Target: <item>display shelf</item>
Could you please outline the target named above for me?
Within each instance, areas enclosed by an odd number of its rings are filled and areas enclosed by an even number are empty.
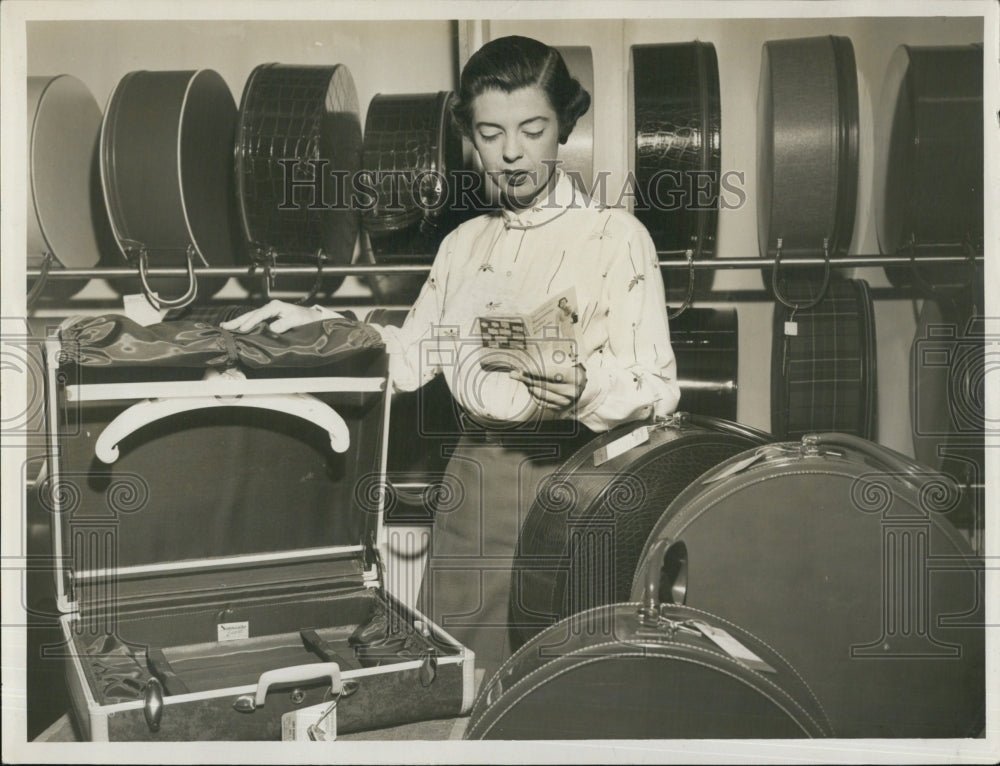
[[[112,401],[137,399],[218,396],[226,399],[247,396],[294,394],[304,391],[315,393],[354,392],[379,392],[385,390],[385,377],[291,377],[276,379],[256,379],[236,380],[229,378],[201,381],[195,387],[186,382],[152,382],[67,385],[65,391],[66,401],[74,402]]]
[[[973,256],[949,254],[933,255],[922,255],[916,260],[909,255],[860,254],[838,257],[831,257],[826,261],[817,257],[781,257],[780,264],[784,266],[820,266],[828,262],[831,268],[847,268],[936,264],[973,262],[980,264],[985,261],[982,253]],[[690,266],[696,269],[756,269],[775,265],[776,258],[745,257],[741,258],[716,258],[692,260],[659,260],[660,269],[686,269]],[[413,264],[326,266],[322,270],[324,275],[351,275],[358,276],[380,274],[421,274],[429,272],[431,264]],[[46,279],[115,278],[135,276],[135,270],[128,267],[95,267],[51,270],[46,275]],[[195,267],[194,276],[241,277],[265,278],[263,272],[254,273],[246,267]],[[276,275],[315,275],[317,271],[315,266],[274,266],[269,270]],[[148,276],[178,277],[188,273],[186,268],[149,268]],[[33,279],[41,276],[42,269],[26,269],[26,278]],[[659,251],[660,256],[676,254]]]

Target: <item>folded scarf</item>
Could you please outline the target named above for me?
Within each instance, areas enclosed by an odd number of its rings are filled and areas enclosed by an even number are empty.
[[[93,317],[80,317],[67,321],[60,329],[63,360],[86,366],[200,367],[229,368],[242,364],[250,368],[277,367],[308,367],[326,365],[362,350],[383,347],[381,336],[372,326],[351,319],[330,318],[299,326],[280,334],[272,333],[264,322],[248,333],[234,333],[207,322],[180,320],[143,326],[122,315],[107,314]]]

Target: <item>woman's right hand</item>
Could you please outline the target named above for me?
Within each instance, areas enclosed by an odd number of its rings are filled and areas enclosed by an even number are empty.
[[[271,321],[267,328],[278,335],[295,327],[328,318],[339,318],[343,316],[336,312],[293,304],[277,300],[272,300],[263,306],[248,312],[231,320],[221,323],[220,327],[232,332],[245,333],[250,331],[262,322]]]

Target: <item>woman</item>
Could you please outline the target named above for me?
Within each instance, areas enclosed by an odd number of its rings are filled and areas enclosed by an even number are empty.
[[[514,36],[490,41],[471,57],[462,73],[452,116],[478,152],[488,180],[499,194],[503,208],[462,224],[444,239],[421,292],[401,328],[379,327],[389,352],[391,377],[396,390],[412,391],[442,373],[463,411],[464,432],[448,465],[448,476],[463,499],[454,510],[436,513],[430,558],[421,593],[422,608],[432,619],[476,652],[477,662],[490,676],[509,654],[508,611],[510,568],[519,529],[542,479],[596,431],[673,411],[680,397],[655,246],[643,226],[625,211],[603,208],[586,198],[557,166],[558,145],[566,142],[578,118],[588,110],[591,96],[570,75],[558,51],[535,40]],[[565,363],[551,353],[550,341],[531,337],[514,368],[499,369],[486,363],[492,352],[483,347],[479,318],[528,314],[567,293],[575,296],[575,358]],[[242,332],[270,319],[270,330],[281,332],[332,312],[273,302],[222,326]]]

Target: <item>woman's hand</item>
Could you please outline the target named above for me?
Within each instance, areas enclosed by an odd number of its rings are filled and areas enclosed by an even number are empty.
[[[534,374],[529,371],[513,370],[509,373],[511,377],[524,383],[534,400],[542,407],[554,410],[562,410],[568,408],[578,401],[587,384],[587,377],[585,368],[578,364],[550,377],[545,377],[540,374]]]
[[[313,308],[284,302],[272,299],[270,302],[259,308],[220,324],[222,328],[233,332],[242,333],[248,332],[261,323],[267,321],[272,320],[268,326],[269,330],[277,334],[283,333],[295,327],[328,318],[341,317],[337,312],[325,310],[322,313]]]

